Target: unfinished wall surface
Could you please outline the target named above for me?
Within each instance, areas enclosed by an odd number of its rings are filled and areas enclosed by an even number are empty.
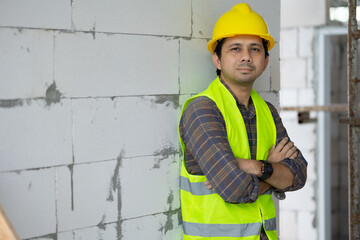
[[[326,0],[289,0],[283,0],[281,3],[281,38],[280,42],[281,70],[281,80],[280,103],[281,107],[313,106],[316,105],[316,84],[314,64],[315,53],[314,52],[314,43],[316,36],[317,28],[326,24]],[[317,182],[316,169],[316,154],[317,146],[316,123],[298,124],[296,111],[288,112],[284,111],[280,114],[291,139],[302,152],[305,158],[308,162],[308,179],[304,188],[297,192],[287,194],[287,199],[280,202],[280,209],[281,238],[289,240],[303,240],[318,239],[316,211],[316,186]]]
[[[0,203],[22,239],[55,239],[60,240],[77,239],[121,239],[125,240],[146,239],[182,239],[179,193],[179,170],[181,155],[178,139],[177,126],[182,103],[187,97],[204,89],[215,77],[215,70],[206,46],[217,18],[239,1],[231,0],[219,1],[215,0],[149,1],[132,0],[114,1],[57,0],[41,1],[1,0],[0,6]],[[261,77],[255,87],[264,98],[279,106],[279,44],[271,52],[271,61],[267,70]],[[272,34],[278,43],[280,28],[280,0],[246,1],[267,20]]]

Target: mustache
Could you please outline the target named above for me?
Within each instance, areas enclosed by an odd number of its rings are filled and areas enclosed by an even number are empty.
[[[242,63],[239,65],[237,66],[240,68],[249,68],[253,70],[255,69],[255,66],[249,63],[245,62],[243,63]]]

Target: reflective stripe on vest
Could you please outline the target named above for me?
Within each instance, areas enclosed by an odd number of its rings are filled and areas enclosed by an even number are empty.
[[[270,190],[259,196],[256,202],[235,204],[226,203],[221,197],[212,190],[207,189],[205,185],[206,177],[202,175],[192,175],[187,172],[183,158],[181,170],[181,191],[180,189],[184,233],[183,240],[201,240],[210,239],[217,240],[227,236],[229,240],[254,240],[259,238],[261,227],[262,224],[270,240],[277,240],[276,227],[276,214]],[[212,82],[207,90],[187,100],[184,105],[183,111],[190,102],[197,97],[202,96],[208,97],[214,101],[222,114],[225,121],[228,140],[235,157],[247,159],[251,159],[250,149],[245,125],[235,99],[218,78]],[[266,160],[269,150],[276,140],[276,130],[274,121],[270,110],[264,100],[252,89],[251,95],[256,111],[257,137],[257,148],[256,159],[261,160]],[[181,137],[180,140],[184,156],[185,147]]]
[[[203,233],[201,237],[244,237],[256,235],[259,235],[259,230],[261,226],[260,222],[256,223],[246,224],[205,224],[195,223],[183,222],[184,232],[187,235],[191,235],[196,236],[199,232]]]
[[[203,232],[202,237],[244,237],[256,235],[260,234],[259,229],[260,231],[261,224],[260,222],[248,224],[202,224],[190,222],[183,222],[184,234],[196,236],[199,232]],[[276,217],[271,219],[265,220],[265,230],[270,231],[276,230]]]
[[[204,195],[217,194],[211,188],[211,190],[207,188],[203,182],[190,182],[188,178],[181,176],[180,179],[180,185],[182,190],[192,193],[194,195]],[[271,196],[272,192],[272,189],[268,189],[267,191],[262,194],[263,195],[270,194]]]

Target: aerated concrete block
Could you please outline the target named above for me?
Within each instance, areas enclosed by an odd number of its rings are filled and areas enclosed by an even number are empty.
[[[306,88],[307,84],[307,74],[306,76],[307,70],[307,63],[306,59],[297,58],[295,59],[289,59],[282,61],[281,70],[281,89],[302,88]]]
[[[274,47],[270,50],[269,54],[270,54],[269,64],[268,68],[270,68],[270,85],[271,83],[270,90],[272,91],[276,91],[277,93],[280,89],[280,49],[279,42],[276,42]]]
[[[298,221],[299,225],[298,226],[300,230],[298,233],[298,238],[296,239],[303,240],[314,240],[318,239],[317,236],[317,225],[315,211],[301,211],[299,212],[298,213]],[[348,220],[347,218],[344,222]]]
[[[124,1],[109,0],[105,2],[81,0],[73,2],[73,20],[76,30],[83,30],[87,31],[92,30],[103,32],[141,34],[183,36],[190,36],[191,32],[191,0],[175,1],[160,0],[154,1],[144,1],[140,0]]]
[[[195,39],[187,40],[181,39],[180,42],[180,94],[198,93],[204,91],[213,80],[217,77],[216,72],[216,68],[212,61],[212,55],[207,49],[207,41],[204,39]]]
[[[178,74],[179,70],[179,40],[170,38],[163,37],[123,35],[113,35],[94,33],[94,35],[89,33],[59,33],[56,35],[55,58],[55,80],[59,88],[63,92],[64,96],[73,97],[121,96],[159,94],[177,94],[179,90]]]
[[[122,240],[147,239],[154,239],[171,240],[182,239],[182,229],[180,224],[179,226],[179,217],[177,212],[171,212],[173,213],[161,214],[163,213],[155,214],[139,218],[131,219],[127,220],[122,223]],[[146,199],[145,202],[146,205]]]
[[[102,230],[106,230],[107,224],[117,222],[115,227],[117,232],[121,229],[120,222],[127,219],[132,219],[141,216],[163,213],[162,214],[166,220],[163,221],[164,231],[171,230],[169,225],[173,224],[173,217],[177,219],[180,206],[179,199],[179,160],[178,155],[172,155],[168,156],[166,152],[161,155],[153,157],[133,158],[119,158],[118,160],[86,164],[78,164],[68,168],[66,167],[57,168],[57,190],[58,228],[60,232],[75,229],[99,226],[90,232],[109,234],[115,234],[112,230],[108,233],[104,233]],[[156,188],[156,195],[152,190]],[[143,176],[139,178],[138,172]]]
[[[70,167],[63,167],[57,168],[57,204],[58,228],[59,232],[96,226],[117,221],[120,217],[121,206],[118,198],[120,189],[118,179],[119,166],[117,160],[109,161],[96,163],[71,165]]]
[[[317,179],[316,165],[315,154],[315,149],[311,150],[307,150],[305,149],[301,151],[305,159],[308,163],[307,172],[307,181],[309,182],[318,180]]]
[[[278,93],[270,92],[258,92],[259,95],[266,101],[270,103],[277,109],[278,113],[279,113],[280,110],[279,105],[279,97]]]
[[[101,224],[97,226],[58,233],[57,238],[59,240],[81,240],[118,239],[126,240],[145,239],[152,239],[173,240],[182,238],[182,232],[181,225],[179,225],[178,215],[176,212],[167,214],[160,213],[142,217],[126,220],[119,223]]]
[[[53,31],[29,30],[25,29],[21,30],[6,28],[0,28],[0,99],[11,99],[24,98],[41,97],[45,96],[46,90],[53,82]],[[3,4],[1,4],[0,11],[0,19],[2,16],[1,12]]]
[[[192,26],[193,32],[193,36],[199,38],[206,38],[211,39],[214,27],[216,22],[221,15],[228,11],[236,4],[232,1],[227,0],[219,2],[220,1],[212,0],[208,1],[204,0],[201,0],[192,2],[193,22]]]
[[[314,189],[316,182],[310,180],[306,182],[305,186],[301,189],[297,191],[291,192],[287,192],[286,195],[286,199],[282,201],[281,202],[281,209],[297,211],[315,211],[316,207],[315,197],[315,191]]]
[[[74,100],[74,150],[76,163],[85,162],[92,162],[102,160],[117,159],[124,151],[124,156],[128,157],[156,155],[165,149],[169,152],[178,152],[178,129],[177,131],[179,97],[176,95],[164,95],[162,96],[130,97],[111,98],[91,99],[84,99]]]
[[[326,0],[281,0],[281,27],[284,28],[288,27],[311,26],[320,26],[326,24],[327,14]]]
[[[307,28],[301,27],[299,30],[299,53],[300,57],[310,57],[310,59],[313,55],[313,50],[314,32],[314,28]]]
[[[279,234],[280,239],[293,240],[297,240],[297,237],[298,231],[301,231],[301,229],[298,229],[298,220],[297,215],[299,214],[295,211],[282,210],[280,213],[280,231],[278,231],[278,236]],[[280,207],[282,207],[282,201],[280,201]]]
[[[72,231],[58,233],[57,238],[57,240],[87,240],[114,239],[120,239],[118,233],[117,228],[117,224],[112,223],[114,224],[100,224],[97,226],[86,228],[81,229],[77,229]],[[118,232],[121,234],[121,231]]]
[[[307,70],[306,68],[307,74],[307,87],[310,88],[314,88],[315,84],[315,78],[314,74],[315,68],[314,64],[313,59],[312,57],[308,57],[306,58],[307,64]],[[344,85],[346,85],[345,83]]]
[[[316,140],[315,136],[316,124],[312,123],[302,124],[298,124],[297,121],[285,121],[287,122],[283,124],[287,130],[288,134],[291,139],[300,150],[314,150],[316,147]]]
[[[298,94],[299,92],[299,105],[302,106],[314,106],[316,103],[315,90],[311,88],[306,88],[302,89],[299,89]]]
[[[1,205],[19,236],[23,239],[55,233],[56,231],[56,208],[55,204],[56,200],[55,193],[55,172],[53,168],[45,169],[27,171],[22,171],[7,173],[0,173],[0,199]]]
[[[122,205],[121,215],[123,219],[129,219],[165,212],[177,215],[173,211],[180,208],[179,193],[179,179],[180,171],[179,169],[180,163],[178,154],[167,153],[165,148],[164,152],[155,157],[125,158],[122,162],[119,174],[120,175],[121,195],[121,207]],[[141,172],[141,178],[137,173]]]
[[[281,106],[288,107],[294,107],[299,105],[298,96],[298,90],[296,89],[281,89],[279,93],[280,98],[280,102]]]
[[[58,102],[46,102],[46,100],[16,100],[12,101],[0,100],[0,143],[0,152],[1,160],[0,171],[5,171],[44,167],[67,164],[72,162],[72,129],[71,106],[70,100],[63,99]]]
[[[43,28],[46,29],[71,29],[71,1],[65,0],[46,0],[48,1],[36,0],[25,1],[17,0],[2,0],[0,10],[0,26],[11,27]]]
[[[282,29],[280,35],[281,38],[280,43],[280,52],[281,60],[292,59],[290,58],[295,58],[299,55],[298,54],[297,55],[299,43],[298,45],[298,29],[296,28],[293,28],[289,29]]]

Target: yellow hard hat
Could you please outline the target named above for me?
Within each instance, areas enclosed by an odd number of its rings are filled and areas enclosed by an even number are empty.
[[[213,54],[219,40],[224,38],[231,37],[238,35],[255,35],[267,40],[268,40],[268,50],[272,49],[275,43],[275,41],[269,33],[265,20],[257,13],[253,11],[247,3],[241,3],[236,5],[229,11],[224,14],[220,17],[215,25],[213,33],[212,40],[208,44],[208,50]]]

